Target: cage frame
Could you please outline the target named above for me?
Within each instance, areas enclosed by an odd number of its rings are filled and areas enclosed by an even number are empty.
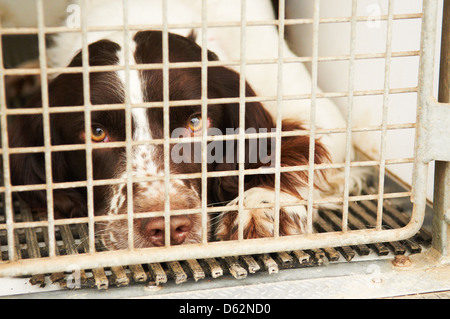
[[[312,174],[313,170],[339,167],[346,169],[346,191],[343,199],[335,199],[344,203],[343,231],[330,233],[312,233],[312,197],[303,203],[308,206],[309,233],[297,236],[256,239],[244,239],[241,221],[238,242],[207,242],[204,230],[202,243],[185,246],[168,246],[160,248],[132,249],[117,251],[96,252],[94,240],[94,222],[110,218],[94,216],[92,204],[92,189],[95,185],[137,182],[131,176],[131,160],[127,161],[128,177],[124,180],[93,181],[92,168],[87,160],[87,182],[61,183],[56,187],[84,186],[88,188],[88,217],[69,221],[53,219],[53,204],[52,191],[54,187],[51,176],[51,152],[57,150],[74,149],[74,146],[51,146],[48,118],[52,112],[63,112],[68,110],[49,107],[46,83],[48,72],[74,72],[65,68],[50,70],[46,67],[45,52],[45,34],[50,31],[70,31],[63,28],[49,28],[44,26],[43,13],[43,0],[38,0],[37,4],[39,26],[18,31],[0,29],[0,33],[9,34],[32,31],[38,33],[41,68],[34,71],[42,76],[43,112],[46,139],[44,147],[33,148],[33,152],[44,151],[46,158],[47,184],[35,186],[11,186],[9,172],[9,155],[18,152],[30,152],[30,148],[16,149],[10,152],[7,137],[7,115],[34,112],[7,110],[4,94],[0,100],[4,185],[1,189],[5,194],[6,225],[0,225],[0,230],[6,229],[9,243],[14,243],[14,230],[18,228],[49,227],[49,257],[34,259],[17,259],[13,244],[8,245],[10,260],[0,262],[0,276],[15,276],[63,271],[75,263],[82,269],[133,264],[252,254],[268,252],[352,245],[391,241],[409,238],[419,230],[423,222],[426,203],[426,186],[428,163],[433,159],[450,160],[448,152],[439,150],[432,153],[428,148],[430,136],[434,137],[442,132],[428,133],[429,115],[441,105],[432,98],[436,25],[437,1],[424,1],[423,6],[419,74],[416,134],[414,165],[414,179],[411,192],[396,194],[384,194],[382,189],[376,199],[380,202],[389,197],[411,196],[414,207],[410,223],[401,229],[381,229],[382,211],[379,211],[377,227],[373,229],[357,230],[348,230],[345,204],[350,200],[363,200],[374,196],[350,196],[348,192],[349,168],[356,166],[380,165],[384,172],[386,164],[408,162],[412,159],[387,160],[383,154],[380,161],[364,162],[350,162],[349,157],[344,164],[328,164],[291,168],[307,170]],[[13,223],[12,193],[27,189],[46,189],[48,198],[48,220],[44,222]],[[59,225],[88,222],[89,228],[89,239],[90,253],[79,255],[56,256],[55,227]],[[127,135],[131,137],[131,108],[136,107],[146,107],[163,106],[165,119],[168,119],[168,107],[184,104],[170,102],[168,98],[168,70],[173,65],[168,63],[167,35],[170,27],[165,16],[163,27],[164,62],[160,66],[166,76],[164,86],[165,97],[163,103],[146,103],[142,105],[131,105],[128,95],[124,106],[127,116]],[[318,19],[319,0],[315,0],[316,16],[312,19],[302,19],[288,23],[312,23],[316,45],[319,23],[331,21],[356,23],[361,17],[356,16],[354,0],[352,19]],[[393,90],[389,88],[388,77],[391,57],[416,54],[418,52],[393,53],[388,40],[385,53],[375,55],[386,58],[386,80],[384,89],[377,93],[383,95],[385,111],[388,96]],[[331,95],[317,93],[317,64],[319,60],[317,49],[310,58],[299,58],[298,61],[310,61],[313,65],[311,94],[303,97],[314,99]],[[174,67],[201,67],[203,93],[206,86],[206,68],[211,65],[231,64],[228,62],[206,62],[206,45],[202,51],[202,62],[182,64]],[[85,84],[90,72],[114,69],[110,67],[88,67],[87,44],[86,37],[83,37],[83,66],[76,71],[82,72]],[[242,18],[239,25],[243,31],[241,41],[241,60],[231,62],[245,67],[245,26],[256,24],[245,21],[245,0],[242,0]],[[163,178],[166,186],[165,211],[160,212],[166,221],[166,238],[169,234],[168,182],[172,176],[167,171]],[[240,104],[241,116],[245,111],[245,102],[252,99],[244,97],[245,72],[241,72],[241,97],[232,100]],[[380,127],[368,128],[364,130],[381,130],[385,132],[389,129],[412,127],[413,125],[387,125],[386,118]],[[90,105],[89,86],[84,85],[85,106],[79,108],[83,110],[87,107],[92,111],[103,107]],[[87,141],[86,145],[76,145],[75,148],[85,149],[88,159],[93,149],[112,146],[99,146]],[[114,68],[123,71],[128,76],[131,69],[148,68],[149,66],[131,66],[125,58],[125,65]],[[393,20],[404,16],[394,16],[391,0],[389,14],[380,18],[388,21],[388,33]],[[3,75],[24,73],[29,74],[31,70],[4,70],[0,53],[1,71]],[[239,170],[232,173],[240,176],[240,194],[244,193],[242,179],[248,171],[240,165]],[[285,17],[281,17],[277,22],[281,42],[284,37]],[[169,163],[167,148],[171,141],[167,139],[150,142],[163,144],[165,149],[165,164]],[[283,170],[278,165],[272,170],[277,176],[275,190],[279,194],[279,177]],[[113,147],[127,146],[128,159],[132,146],[140,143],[118,142]],[[203,94],[200,101],[203,115],[210,100]],[[202,41],[206,41],[207,29],[210,25],[204,17],[201,27],[204,32]],[[374,55],[357,56],[353,49],[347,58],[352,61],[359,58],[368,58]],[[276,62],[281,74],[284,60],[281,51]],[[347,122],[347,127],[339,130],[350,136],[355,130]],[[208,140],[218,137],[207,137],[204,129],[201,138],[197,138],[205,146]],[[205,160],[200,175],[205,186],[207,177]],[[243,201],[239,200],[237,207],[226,207],[225,210],[244,210]],[[226,137],[242,139],[250,137],[242,129],[238,135]],[[284,136],[279,128],[275,133],[266,133],[280,140]],[[351,104],[353,96],[368,92],[355,92],[350,89],[347,95]],[[316,135],[329,132],[320,132],[312,128],[308,133],[313,140]],[[117,217],[127,219],[132,226],[133,213]],[[92,28],[83,23],[80,30],[69,30],[86,32]],[[90,112],[85,112],[86,127],[90,127]],[[204,195],[200,212],[206,210],[206,200]],[[277,195],[275,202],[275,212],[281,205]],[[279,104],[284,98],[280,93],[275,98]],[[202,1],[202,11],[206,15],[206,1]],[[124,26],[128,26],[126,10],[124,10]],[[0,76],[0,87],[4,87],[4,76]],[[353,63],[351,62],[349,83],[351,83]],[[417,18],[419,15],[403,15],[407,18]],[[169,136],[168,125],[165,125],[165,136]],[[129,30],[124,35],[126,47]],[[206,152],[203,146],[202,158],[206,159]],[[280,1],[280,9],[284,9],[284,1]],[[328,59],[341,59],[345,57],[328,57]],[[348,138],[347,147],[351,147],[351,139]],[[205,213],[201,224],[206,225]],[[128,246],[133,247],[132,235]],[[252,61],[258,63],[269,63],[266,61]],[[280,222],[276,216],[275,226]],[[130,225],[129,235],[134,231]],[[216,211],[225,211],[223,206]],[[128,191],[129,199],[134,195]],[[82,9],[82,16],[87,13]],[[167,6],[167,0],[162,2]],[[184,178],[193,178],[188,175]]]

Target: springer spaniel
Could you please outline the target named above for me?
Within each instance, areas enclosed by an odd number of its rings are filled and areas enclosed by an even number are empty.
[[[67,107],[67,112],[50,113],[51,145],[83,144],[89,138],[95,143],[126,141],[125,109],[91,111],[92,130],[85,133],[84,112],[71,111],[71,107],[84,105],[83,78],[81,73],[64,73],[49,81],[49,106]],[[159,30],[130,31],[129,52],[125,52],[123,32],[91,32],[88,36],[90,66],[124,65],[125,56],[129,56],[129,65],[159,63],[163,61],[163,35]],[[201,136],[202,129],[208,130],[208,135],[237,133],[239,128],[239,103],[208,104],[207,118],[201,118],[201,104],[169,107],[171,137]],[[164,217],[139,218],[139,213],[164,211],[165,186],[163,181],[133,182],[134,246],[140,248],[165,245]],[[245,175],[243,201],[244,238],[272,237],[274,233],[274,208],[258,208],[274,202],[275,174]],[[308,172],[304,170],[281,173],[279,202],[290,204],[280,209],[280,235],[303,234],[306,230],[307,208],[299,202],[308,197]],[[89,73],[90,100],[93,105],[125,104],[125,75],[123,70]],[[131,103],[163,101],[163,71],[159,69],[130,70],[129,77]],[[171,68],[169,72],[169,101],[201,100],[202,95],[201,68]],[[44,184],[46,179],[44,153],[11,154],[11,178],[14,185]],[[208,28],[208,61],[240,59],[240,27],[235,27]],[[162,144],[133,145],[131,152],[132,172],[134,178],[164,176],[164,149]],[[86,155],[84,150],[51,152],[53,182],[86,181]],[[169,62],[186,62],[201,61],[202,50],[197,42],[201,42],[201,30],[174,29],[168,34]],[[278,53],[278,34],[275,26],[246,27],[246,56],[247,60],[276,58]],[[159,107],[146,108],[134,107],[132,111],[132,141],[149,141],[163,138],[163,109]],[[10,147],[44,146],[43,119],[40,115],[18,115],[9,128]],[[93,149],[92,158],[94,180],[126,177],[126,151],[124,147]],[[207,95],[209,99],[239,97],[240,89],[239,69],[211,65],[207,71]],[[96,215],[114,215],[127,213],[127,184],[94,186],[94,209]],[[245,95],[277,96],[277,66],[268,64],[247,65]],[[82,66],[81,39],[78,33],[66,33],[55,36],[55,46],[49,49],[49,65],[54,66]],[[200,209],[201,205],[201,179],[171,179],[169,187],[170,210]],[[69,218],[87,215],[87,199],[86,188],[53,190],[55,218]],[[202,242],[201,214],[177,214],[170,217],[170,245]],[[207,172],[238,170],[238,140],[209,142]],[[245,107],[245,128],[254,132],[270,132],[276,128],[276,102],[246,102]],[[239,199],[238,175],[209,178],[207,184],[207,205],[236,205]],[[170,144],[170,174],[201,173],[197,143]],[[276,149],[273,138],[246,139],[244,165],[246,169],[274,166]],[[282,167],[309,164],[310,136],[302,135],[282,138],[280,159]],[[122,19],[121,0],[105,1],[87,1],[88,25],[121,25]],[[282,103],[282,131],[306,130],[309,126],[310,100],[289,100]],[[315,140],[314,163],[344,162],[345,134],[326,134]],[[129,0],[129,24],[161,24],[162,0]],[[128,228],[126,219],[114,220],[98,224],[97,233],[108,250],[128,248]],[[201,0],[169,0],[168,5],[168,23],[197,23],[201,21]],[[293,64],[283,70],[283,94],[310,93],[311,80],[304,64]],[[238,213],[233,211],[219,214],[208,224],[211,240],[230,240],[238,237]],[[240,21],[240,0],[208,0],[208,21]],[[327,99],[317,99],[316,126],[325,129],[345,126],[345,122],[334,104]],[[319,198],[329,192],[342,190],[340,177],[325,170],[315,172],[314,198]],[[247,21],[274,19],[270,1],[247,0]],[[33,209],[46,209],[46,191],[31,191],[20,194]],[[28,103],[31,108],[42,107],[41,97],[39,93]],[[284,57],[295,56],[284,43]]]

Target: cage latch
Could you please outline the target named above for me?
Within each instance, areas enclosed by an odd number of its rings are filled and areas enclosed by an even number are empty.
[[[433,160],[444,161],[450,161],[450,104],[437,102],[433,97],[428,100],[427,111],[427,118],[420,134],[426,134],[427,145],[418,145],[419,148],[426,147],[423,158],[424,162],[429,162]]]

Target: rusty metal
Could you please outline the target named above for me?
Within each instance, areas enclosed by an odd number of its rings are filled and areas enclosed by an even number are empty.
[[[240,256],[241,261],[246,265],[246,269],[247,268],[249,273],[255,273],[261,269],[260,265],[257,262],[252,256]]]
[[[264,266],[264,268],[269,274],[278,273],[279,269],[279,267],[275,260],[271,258],[272,257],[268,254],[262,254],[260,257],[260,259]]]
[[[162,283],[166,283],[168,279],[167,275],[165,271],[162,267],[161,264],[155,263],[148,265],[150,274],[153,282],[158,285]]]
[[[188,278],[180,263],[178,261],[175,261],[167,263],[167,265],[172,276],[176,284],[180,284],[186,282]]]
[[[197,260],[193,259],[194,260],[187,260],[186,262],[189,269],[192,275],[192,278],[196,281],[203,279],[206,277],[205,272]]]
[[[422,228],[418,234],[409,240],[396,242],[380,243],[365,245],[346,246],[307,250],[284,251],[278,253],[232,257],[201,259],[194,259],[164,263],[143,264],[92,269],[72,269],[79,272],[54,273],[50,275],[50,282],[59,284],[63,288],[74,289],[86,287],[101,289],[140,284],[152,286],[164,285],[170,281],[176,284],[182,284],[190,280],[198,281],[209,278],[213,279],[228,276],[237,279],[243,279],[255,273],[262,273],[275,274],[285,269],[318,266],[325,264],[347,262],[360,258],[393,258],[393,264],[399,267],[409,265],[409,256],[417,254],[430,247],[431,243],[431,236],[427,229]],[[82,224],[57,226],[57,255],[73,254],[77,255],[84,254],[87,248],[87,224]],[[37,227],[18,230],[16,238],[18,245],[18,254],[25,258],[30,258],[30,247],[39,247],[39,255],[48,257],[46,227]],[[349,222],[348,226],[352,229],[372,227],[376,226],[377,200],[349,203]],[[409,222],[412,205],[406,205],[400,201],[390,200],[384,202],[384,228],[397,228],[402,227]],[[314,223],[314,228],[319,232],[339,232],[341,225],[341,211],[321,210],[317,219]],[[17,211],[17,221],[28,220],[31,215],[29,210],[15,204]],[[47,275],[41,274],[30,277],[30,282],[35,285],[43,286]],[[3,249],[6,245],[5,232],[0,232],[0,240],[2,244],[2,260],[8,260],[7,250]],[[377,189],[370,184],[374,181],[369,181],[369,185],[364,188],[364,192],[369,194]],[[28,239],[30,233],[35,234],[36,243],[31,243]],[[74,276],[78,276],[79,285],[75,285],[76,281]]]
[[[211,275],[212,278],[217,278],[222,276],[223,274],[223,270],[216,259],[212,258],[207,258],[203,261],[205,262],[210,275]]]
[[[339,164],[307,165],[303,167],[287,168],[278,166],[265,170],[276,175],[278,182],[281,173],[291,170],[309,170],[311,176],[314,169],[345,168],[347,183],[350,167],[379,166],[382,171],[378,185],[373,186],[376,191],[369,191],[360,196],[349,196],[346,191],[343,198],[333,198],[326,201],[343,203],[343,214],[323,210],[319,215],[325,222],[313,224],[312,216],[313,208],[312,192],[303,204],[308,206],[308,233],[301,236],[280,236],[276,232],[274,238],[251,241],[243,240],[242,222],[239,226],[239,244],[223,242],[207,243],[205,227],[202,245],[192,245],[188,248],[172,246],[156,249],[113,251],[96,254],[94,223],[108,217],[94,216],[92,204],[92,188],[98,185],[135,182],[131,173],[131,161],[127,161],[128,178],[119,180],[93,181],[91,164],[87,164],[88,180],[72,183],[53,183],[51,173],[51,153],[63,148],[51,145],[48,119],[51,112],[65,112],[64,108],[49,108],[46,77],[54,71],[46,67],[44,35],[51,29],[44,26],[42,0],[38,0],[39,28],[27,30],[39,37],[40,68],[28,72],[40,75],[45,84],[42,88],[43,110],[13,110],[7,108],[4,96],[0,99],[4,182],[0,189],[4,196],[5,219],[0,222],[0,237],[4,245],[0,267],[0,276],[39,275],[38,272],[57,273],[54,278],[61,278],[61,272],[77,265],[85,282],[92,282],[99,288],[106,289],[110,284],[108,276],[113,276],[112,285],[126,285],[130,273],[136,273],[135,279],[142,281],[149,280],[158,284],[166,282],[169,277],[166,271],[180,283],[192,272],[199,281],[203,276],[193,261],[205,261],[213,277],[217,277],[228,271],[238,277],[243,277],[247,270],[238,263],[243,260],[252,273],[257,271],[252,259],[232,257],[249,254],[257,256],[254,260],[270,273],[275,273],[298,262],[303,265],[339,261],[339,254],[348,260],[374,252],[380,256],[385,256],[393,252],[398,254],[421,250],[417,243],[408,246],[403,242],[394,242],[400,238],[406,240],[421,230],[426,204],[425,188],[427,173],[427,164],[430,160],[446,158],[449,150],[433,143],[433,137],[447,133],[449,125],[430,125],[433,120],[445,117],[448,106],[436,103],[430,99],[431,94],[437,7],[435,1],[424,1],[424,14],[394,15],[391,1],[389,14],[379,18],[391,26],[395,19],[422,18],[423,25],[421,50],[417,52],[392,52],[388,40],[385,54],[359,56],[352,50],[350,56],[318,57],[317,41],[320,23],[335,22],[351,22],[354,27],[361,18],[356,16],[356,0],[351,18],[319,19],[319,1],[316,1],[315,18],[295,21],[298,24],[313,24],[314,30],[313,56],[306,59],[313,67],[312,90],[310,94],[254,98],[260,100],[277,101],[295,99],[311,99],[313,110],[317,98],[348,97],[350,102],[354,96],[383,95],[385,112],[388,94],[418,92],[418,122],[405,125],[387,125],[385,115],[382,125],[357,130],[380,130],[385,134],[389,129],[417,128],[416,154],[413,159],[386,159],[383,154],[380,160]],[[385,58],[387,79],[391,58],[402,56],[412,56],[420,54],[420,78],[418,87],[391,89],[387,80],[382,90],[375,90],[321,93],[316,88],[318,61],[350,60],[350,70],[357,58]],[[43,111],[45,143],[43,147],[10,150],[6,136],[8,115]],[[46,183],[41,185],[23,186],[12,186],[9,179],[9,155],[13,153],[45,152],[46,161]],[[53,189],[85,186],[88,190],[88,217],[74,220],[53,220]],[[12,194],[16,191],[47,190],[48,207],[46,220],[18,220]],[[415,175],[413,191],[391,192],[384,188],[384,169],[386,165],[413,162]],[[384,208],[387,199],[412,198],[413,206],[411,214],[399,218],[390,216],[390,208]],[[201,173],[183,176],[179,178],[201,178],[205,187],[207,177],[223,174],[239,176],[239,187],[242,193],[244,175],[255,173],[240,166],[239,171]],[[245,70],[247,63],[245,52],[245,28],[256,23],[245,20],[245,5],[243,5],[242,21],[232,24],[241,28],[241,60],[231,62]],[[164,49],[164,63],[155,67],[161,68],[166,76],[171,66],[168,62],[167,34],[169,27],[167,19],[163,19]],[[311,127],[311,139],[327,133],[346,133],[350,144],[350,136],[354,131],[349,120],[348,127],[325,131]],[[223,208],[209,207],[202,201],[202,223],[206,226],[206,213],[244,208],[241,199],[237,205]],[[168,78],[164,77],[164,100],[156,105],[164,107],[164,115],[167,120],[169,105],[188,103],[168,101]],[[156,104],[131,105],[128,96],[125,105],[118,106],[128,114],[127,136],[131,135],[130,113],[131,107],[155,107]],[[116,217],[128,219],[129,231],[129,246],[132,247],[132,209],[126,215]],[[89,155],[96,146],[89,142],[84,145],[71,145],[69,149],[84,149]],[[223,103],[223,99],[219,101],[211,100],[204,96],[197,101],[205,112],[207,103]],[[164,122],[165,139],[151,142],[162,144],[168,150],[168,121]],[[87,80],[90,72],[99,71],[84,64],[79,70]],[[0,69],[4,74],[25,73],[25,70],[5,70],[0,53]],[[281,48],[280,57],[271,62],[277,63],[281,75],[284,63],[297,61],[284,61]],[[167,230],[170,212],[166,195],[165,210],[159,214],[165,217]],[[249,99],[243,93],[239,98],[225,99],[244,105]],[[38,252],[32,241],[38,234],[44,238]],[[205,60],[185,67],[201,67],[203,72],[210,62]],[[280,19],[276,22],[283,36],[284,25],[293,22]],[[128,151],[135,145],[131,140],[113,146],[126,147]],[[191,271],[184,270],[180,260],[191,260]],[[127,63],[119,68],[127,74],[135,68]],[[84,88],[86,106],[90,106],[88,83]],[[164,177],[166,194],[170,177],[166,164],[166,173]],[[2,29],[3,34],[20,33],[24,30]],[[85,33],[91,28],[84,22],[78,31]],[[210,26],[205,17],[200,27],[205,31]],[[123,264],[137,265],[124,273]],[[228,138],[249,138],[242,133]],[[241,127],[243,123],[245,108],[241,107]],[[277,195],[275,202],[276,209],[282,205]],[[273,137],[279,139],[283,136],[278,130]],[[200,141],[205,145],[207,140],[204,133]],[[228,265],[219,272],[221,261]],[[83,269],[92,269],[91,276],[87,275]],[[270,253],[274,251],[290,251],[295,253]],[[86,37],[83,36],[83,48],[87,47]],[[0,80],[0,87],[4,88],[3,75]],[[83,53],[83,61],[87,62],[87,53]],[[376,213],[364,216],[366,210]],[[91,119],[86,111],[86,124]],[[163,161],[168,164],[168,151]],[[241,80],[245,80],[245,72],[241,72]],[[313,226],[321,231],[313,234]],[[84,106],[72,110],[84,111]],[[315,143],[310,143],[313,155]],[[127,187],[130,199],[132,187]],[[218,263],[217,256],[224,257]],[[241,84],[241,94],[245,91]],[[255,61],[262,64],[268,61]],[[126,33],[133,29],[129,26]],[[147,65],[139,67],[153,68]],[[314,121],[313,111],[310,117]],[[312,178],[308,181],[312,187]],[[279,181],[275,188],[279,190]],[[276,215],[275,224],[279,222]]]
[[[396,255],[393,261],[392,262],[393,265],[397,267],[409,267],[413,264],[408,256],[400,255]]]
[[[450,256],[450,194],[450,162],[448,158],[446,161],[436,161],[435,166],[434,201],[433,237],[434,235],[433,247],[440,251],[442,262],[450,262]],[[447,112],[449,112],[450,94],[450,1],[446,0],[444,2],[441,48],[440,78],[438,99],[440,103],[447,103]],[[442,148],[449,148],[442,146],[449,144],[441,144]],[[445,107],[442,105],[439,107]]]

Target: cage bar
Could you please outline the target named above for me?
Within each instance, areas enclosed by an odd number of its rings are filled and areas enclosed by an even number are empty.
[[[8,35],[27,34],[36,34],[40,31],[38,27],[4,27],[0,33]],[[73,32],[77,33],[81,32],[81,28],[74,27],[58,26],[53,27],[45,26],[41,29],[46,33],[54,33]],[[104,31],[122,31],[124,26],[118,25],[116,26],[91,26],[86,30],[89,32]],[[324,18],[320,18],[318,22],[322,24],[329,23],[342,23],[351,22],[351,17],[328,17]],[[213,21],[207,23],[207,28],[227,27],[240,26],[241,22],[230,21],[222,22],[211,22]],[[129,31],[138,31],[143,29],[162,30],[162,26],[159,24],[147,24],[143,25],[129,25]],[[202,23],[182,23],[172,24],[168,24],[169,29],[202,28]],[[245,26],[255,26],[278,25],[278,20],[259,20],[257,21],[247,21]],[[421,19],[423,15],[420,13],[406,13],[402,14],[395,14],[393,18],[395,20],[414,19]],[[286,19],[286,25],[309,24],[313,24],[315,19]],[[365,22],[370,19],[377,21],[381,21],[388,20],[388,15],[381,15],[376,17],[368,16],[358,16],[357,21],[360,22]]]
[[[44,24],[44,7],[43,0],[38,0],[37,4],[38,27],[39,29],[38,35],[39,57],[41,81],[42,107],[44,139],[45,170],[46,186],[47,208],[47,214],[49,237],[49,243],[50,247],[49,252],[50,257],[55,257],[56,253],[55,252],[56,248],[54,231],[55,231],[54,221],[53,190],[51,186],[53,182],[52,171],[51,140],[50,132],[49,99],[48,93],[47,72],[46,68],[47,64],[46,58],[46,54],[45,31],[43,30]]]
[[[127,179],[126,183],[127,191],[127,215],[128,237],[128,249],[133,250],[134,248],[134,214],[133,197],[134,199],[133,188],[132,157],[133,148],[128,141],[132,141],[132,111],[131,107],[132,103],[130,93],[131,86],[130,81],[130,49],[129,51],[130,43],[130,39],[128,15],[128,0],[123,0],[122,3],[123,16],[124,46],[124,68],[125,90],[125,111],[126,141],[126,157],[127,161],[126,166],[126,171]]]
[[[202,94],[201,113],[202,119],[206,119],[208,112],[208,58],[207,41],[208,37],[207,32],[207,21],[208,23],[207,8],[208,5],[206,0],[202,0],[202,52],[201,63]],[[202,220],[202,241],[205,245],[208,240],[208,228],[207,193],[207,165],[208,161],[207,156],[207,129],[202,125],[202,137],[201,141],[202,157],[201,178],[202,198],[201,196]]]
[[[393,22],[394,0],[389,1],[388,16],[387,24],[386,47],[385,69],[383,101],[382,127],[381,134],[380,161],[379,184],[379,188],[378,192],[379,196],[378,202],[377,229],[382,229],[383,204],[384,184],[386,165],[386,151],[387,129],[388,110],[391,67]]]
[[[1,125],[1,134],[3,170],[4,200],[4,208],[6,221],[5,222],[5,228],[7,231],[8,253],[10,262],[17,259],[14,248],[14,234],[13,209],[11,183],[10,171],[9,166],[10,162],[9,151],[9,145],[7,129],[8,125],[6,111],[7,106],[6,105],[5,78],[4,76],[0,76],[0,95]],[[0,70],[3,74],[4,70],[3,50],[0,50]],[[2,37],[0,35],[0,45],[3,47]],[[1,17],[0,19],[0,27],[1,25]]]
[[[445,263],[449,257],[449,249],[450,199],[449,195],[450,191],[450,162],[446,161],[435,161],[435,168],[434,196],[433,203],[433,247],[439,251]],[[442,38],[441,45],[441,55],[439,85],[438,101],[441,103],[450,103],[450,16],[450,1],[444,1],[443,16]]]
[[[311,103],[310,114],[309,145],[309,158],[308,181],[308,194],[307,217],[307,234],[312,234],[313,230],[312,224],[314,199],[313,197],[314,181],[315,151],[316,129],[316,108],[318,77],[318,67],[319,33],[320,2],[321,1],[316,0],[314,2],[313,24],[312,55],[311,80]]]
[[[275,164],[276,169],[275,174],[274,209],[274,227],[273,225],[274,238],[279,238],[280,226],[280,203],[279,196],[280,198],[281,160],[281,147],[282,119],[283,115],[281,110],[283,101],[283,65],[282,61],[284,54],[284,41],[285,29],[284,25],[285,21],[285,0],[281,0],[279,3],[279,9],[278,40],[278,44],[277,85],[278,83],[277,92],[277,102],[276,125]]]
[[[169,157],[170,151],[169,136],[170,138],[169,117],[169,64],[169,42],[168,12],[167,0],[163,0],[163,5],[162,9],[163,21],[162,39],[163,47],[163,117],[164,125],[163,129],[164,133],[164,189],[165,195],[164,210],[165,232],[165,243],[166,247],[170,247],[170,199],[169,194],[170,172],[170,161]]]
[[[356,45],[356,35],[357,1],[353,0],[352,3],[352,12],[351,31],[350,54],[349,68],[348,89],[349,94],[348,99],[347,118],[346,120],[347,124],[346,141],[345,172],[343,201],[342,224],[342,229],[347,231],[348,217],[349,193],[350,168],[352,147],[352,129],[353,125],[352,121],[353,113],[354,81],[354,68]]]
[[[242,0],[241,3],[240,40],[240,66],[239,70],[240,75],[239,80],[239,127],[238,162],[239,175],[238,180],[238,209],[238,241],[242,242],[244,238],[244,184],[245,158],[245,133],[246,127],[245,122],[245,109],[246,103],[245,99],[246,93],[246,63],[246,23],[247,19],[246,12],[246,0]]]
[[[40,68],[22,68],[18,67],[11,69],[4,69],[4,75],[40,75]],[[83,73],[83,67],[53,67],[47,67],[48,74]],[[117,65],[110,65],[106,66],[87,66],[90,73],[109,71],[121,71],[125,69],[125,66]],[[383,59],[386,57],[386,53],[379,52],[381,53],[361,53],[355,54],[355,60],[376,59]],[[345,61],[350,60],[351,56],[344,54],[342,55],[338,55],[320,56],[317,58],[319,62],[338,61]],[[169,62],[169,66],[172,68],[188,68],[201,67],[202,62]],[[129,65],[130,70],[143,70],[162,69],[162,63],[147,64]],[[240,60],[226,60],[224,61],[207,61],[206,66],[240,66]],[[282,64],[312,62],[312,57],[304,56],[300,57],[286,57],[280,60],[284,63]],[[267,58],[263,59],[247,59],[246,65],[277,64],[280,59],[272,59]],[[400,51],[392,52],[392,58],[398,58],[419,56],[420,52],[415,50],[411,51]],[[170,101],[170,103],[179,103],[179,101]],[[8,110],[12,112],[13,110]]]
[[[85,126],[85,130],[87,138],[85,138],[86,148],[86,165],[87,199],[87,208],[89,223],[88,222],[89,246],[89,252],[95,252],[95,240],[94,217],[94,208],[93,183],[92,143],[92,141],[89,137],[89,132],[92,132],[91,117],[90,79],[90,74],[87,68],[90,65],[89,60],[89,54],[87,36],[87,4],[86,0],[81,1],[81,23],[82,33],[81,31],[82,39],[82,66],[83,70],[82,74],[83,78],[84,113]]]

